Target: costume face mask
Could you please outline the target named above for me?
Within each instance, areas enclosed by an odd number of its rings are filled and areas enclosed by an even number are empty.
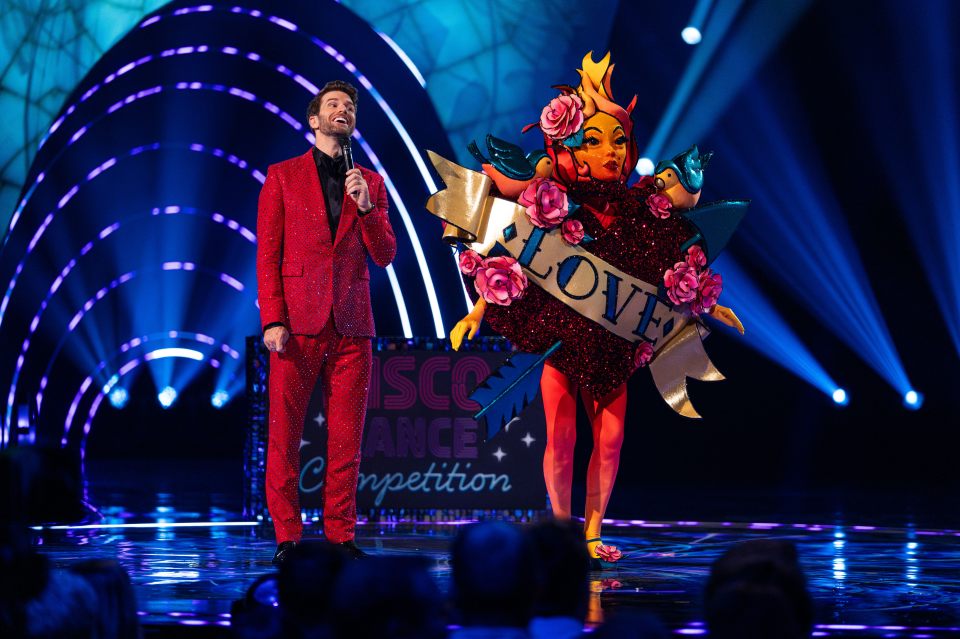
[[[581,81],[580,86],[557,85],[562,94],[551,101],[542,111],[540,121],[526,126],[523,132],[539,126],[544,138],[544,149],[553,163],[554,179],[565,186],[592,180],[607,181],[626,181],[638,160],[638,148],[632,137],[633,124],[630,115],[636,103],[636,95],[624,108],[614,100],[610,86],[613,67],[608,53],[598,62],[593,62],[592,51],[583,57],[582,68],[578,70]]]
[[[603,112],[598,112],[584,122],[584,134],[583,143],[573,151],[578,164],[589,166],[589,175],[602,181],[612,181],[620,178],[627,153],[627,137],[621,124],[615,117]]]

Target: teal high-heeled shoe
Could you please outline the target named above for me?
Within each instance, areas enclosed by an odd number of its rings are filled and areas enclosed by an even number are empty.
[[[623,558],[623,553],[619,549],[614,546],[607,546],[603,544],[602,540],[600,537],[586,540],[588,545],[594,542],[601,542],[597,547],[598,557],[591,557],[590,562],[590,567],[591,571],[608,570],[618,568],[618,561]]]

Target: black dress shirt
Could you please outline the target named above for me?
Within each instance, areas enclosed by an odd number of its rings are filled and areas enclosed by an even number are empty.
[[[336,237],[337,229],[342,210],[345,176],[345,163],[342,155],[335,158],[330,157],[314,146],[313,154],[323,195],[330,227],[332,242]]]

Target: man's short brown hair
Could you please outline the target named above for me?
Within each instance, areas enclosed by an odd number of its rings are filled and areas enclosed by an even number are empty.
[[[347,94],[353,102],[355,108],[357,107],[358,99],[358,91],[353,85],[347,82],[339,80],[334,80],[326,83],[308,105],[307,110],[307,117],[308,123],[310,117],[319,114],[321,101],[325,94],[334,91],[340,91]]]

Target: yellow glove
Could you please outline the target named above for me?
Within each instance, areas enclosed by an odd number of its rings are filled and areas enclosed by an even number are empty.
[[[744,334],[744,326],[731,308],[716,304],[710,312],[710,316],[728,326],[735,328],[741,335]]]
[[[480,327],[486,306],[486,301],[480,298],[471,312],[456,324],[450,332],[449,336],[454,350],[458,351],[465,335],[471,341],[475,336]]]

